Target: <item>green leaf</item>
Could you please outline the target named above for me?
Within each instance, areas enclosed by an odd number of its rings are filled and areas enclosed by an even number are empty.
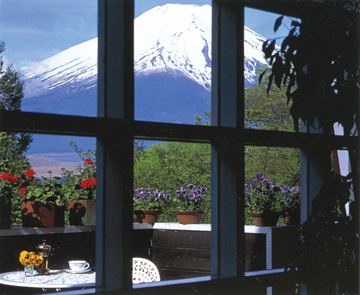
[[[269,77],[269,81],[267,91],[267,97],[268,97],[270,89],[271,89],[271,85],[273,80],[274,74],[271,74]]]
[[[261,85],[261,82],[265,73],[266,73],[268,69],[266,68],[259,76],[259,85]]]
[[[264,54],[265,52],[265,58],[267,59],[271,57],[273,50],[274,52],[275,46],[275,42],[277,41],[273,40],[267,48],[266,47]]]
[[[285,16],[280,16],[282,17],[277,18],[275,22],[274,28],[274,32],[276,32],[282,23],[283,17]]]

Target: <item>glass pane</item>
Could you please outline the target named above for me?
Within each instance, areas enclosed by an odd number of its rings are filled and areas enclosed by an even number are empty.
[[[44,242],[52,247],[50,259],[43,258],[47,264],[35,265],[36,273],[45,273],[57,270],[65,270],[61,278],[60,285],[68,281],[70,273],[86,273],[87,281],[94,285],[95,281],[95,236],[96,214],[96,175],[95,138],[23,134],[12,134],[0,132],[0,211],[0,228],[1,244],[3,249],[12,249],[3,256],[0,268],[0,273],[22,270],[22,275],[24,267],[19,260],[20,252],[25,251],[38,253],[42,252],[36,247]],[[71,260],[86,260],[90,265],[90,270],[72,268],[67,261]],[[17,293],[16,288],[8,290]],[[31,279],[27,278],[27,283],[32,283]],[[42,276],[43,280],[51,276]],[[57,282],[55,274],[52,279]],[[10,223],[6,228],[5,221]]]
[[[26,2],[20,0],[8,1],[1,0],[0,5],[0,15],[1,41],[5,42],[4,58],[8,65],[12,64],[14,69],[19,73],[24,82],[22,110],[27,111],[47,113],[90,116],[96,116],[97,110],[97,0],[85,0],[73,1],[67,0]]]
[[[161,142],[150,145],[148,141],[135,141],[134,170],[134,243],[133,257],[139,257],[147,259],[153,262],[160,272],[161,281],[210,275],[210,258],[211,214],[210,209],[211,205],[210,160],[210,145],[176,142]],[[151,219],[155,215],[158,220]],[[153,213],[149,210],[158,210]]]
[[[245,204],[246,208],[245,213],[246,220],[245,225],[246,271],[257,271],[261,270],[282,268],[286,267],[289,258],[293,253],[291,252],[294,248],[291,243],[295,243],[298,239],[298,227],[300,224],[300,152],[298,149],[271,147],[264,147],[246,146],[245,151]],[[286,237],[286,243],[284,243],[284,237]]]
[[[135,80],[135,120],[172,123],[194,124],[195,116],[203,117],[204,112],[211,112],[211,1],[189,1],[187,5],[175,4],[179,1],[170,1],[172,4],[165,4],[169,1],[157,1],[157,6],[146,0],[135,0],[135,50],[134,54]]]
[[[274,25],[276,20],[280,15],[253,9],[245,8],[245,25],[244,29],[245,39],[244,45],[245,55],[244,65],[245,69],[245,127],[248,128],[272,130],[285,131],[294,131],[294,123],[289,111],[292,104],[287,102],[286,91],[287,87],[282,85],[280,90],[277,86],[274,80],[271,84],[269,82],[271,71],[267,70],[262,77],[261,83],[259,83],[260,75],[267,69],[271,68],[270,62],[270,58],[266,59],[262,48],[264,43],[269,39],[269,43],[275,40],[276,44],[274,53],[280,50],[280,46],[283,40],[288,34],[288,29],[293,18],[284,17],[282,24],[274,34]],[[269,83],[272,86],[268,91]]]

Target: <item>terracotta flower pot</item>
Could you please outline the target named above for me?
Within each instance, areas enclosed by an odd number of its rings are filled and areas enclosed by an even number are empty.
[[[141,223],[145,223],[154,224],[158,219],[161,212],[160,210],[134,210],[134,214],[135,212],[137,222]]]
[[[65,206],[58,206],[54,204],[48,202],[47,204],[43,204],[39,202],[29,201],[22,201],[22,227],[64,227],[64,212]]]
[[[278,213],[274,212],[266,212],[264,213],[250,213],[251,215],[255,226],[276,226],[278,221],[279,215]]]
[[[178,221],[182,224],[196,224],[200,223],[201,218],[203,213],[203,211],[188,211],[176,210],[175,213],[177,216]]]
[[[70,200],[69,202],[70,216],[70,225],[76,225],[95,226],[96,224],[96,200],[90,199],[91,200],[84,199],[86,200]]]

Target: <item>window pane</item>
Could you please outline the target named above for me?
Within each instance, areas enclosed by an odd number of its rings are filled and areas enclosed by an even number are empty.
[[[246,221],[245,225],[246,271],[256,271],[268,269],[284,268],[293,253],[294,245],[298,239],[298,226],[300,223],[300,151],[296,149],[272,147],[264,147],[246,146],[245,151],[245,201],[246,209],[245,213]],[[286,237],[286,243],[284,243],[284,237]]]
[[[282,24],[274,34],[274,27],[275,21],[280,15],[253,9],[245,8],[245,25],[244,30],[245,40],[244,44],[245,56],[244,64],[245,70],[245,127],[248,128],[272,130],[285,131],[294,131],[294,126],[293,121],[289,111],[293,102],[288,103],[286,94],[287,86],[281,85],[281,90],[277,87],[275,81],[270,84],[271,65],[269,64],[270,58],[266,59],[262,48],[264,43],[269,40],[268,47],[274,39],[276,43],[273,55],[279,50],[284,37],[288,35],[288,29],[293,19],[284,16]],[[261,83],[259,83],[260,75],[267,69],[268,69],[262,77]],[[285,84],[288,85],[289,81]]]
[[[204,112],[210,112],[211,106],[211,1],[198,1],[194,0],[193,4],[166,4],[167,1],[162,1],[165,5],[153,7],[147,0],[136,0],[135,5],[135,51],[134,55],[135,79],[135,120],[172,123],[193,124],[196,116],[204,117]]]
[[[141,257],[152,261],[159,270],[161,281],[210,275],[210,242],[211,230],[210,223],[211,219],[210,204],[211,195],[210,172],[210,145],[176,142],[161,142],[149,145],[148,141],[135,141],[134,184],[134,251],[133,257]],[[155,209],[161,211],[157,221],[148,219],[149,209]],[[184,215],[176,216],[176,210],[199,211],[196,215],[185,216],[185,212],[177,212]],[[190,217],[190,221],[180,219]],[[194,220],[201,216],[200,221]],[[186,224],[189,222],[196,222],[193,224]]]
[[[0,24],[2,35],[0,40],[5,42],[6,50],[4,54],[7,64],[11,64],[22,76],[24,83],[24,97],[21,110],[46,113],[90,116],[96,116],[97,106],[97,0],[91,0],[69,1],[71,0],[25,2],[18,0],[12,1],[0,1]]]
[[[90,263],[90,268],[95,267],[96,182],[95,138],[90,138],[67,136],[37,135],[25,134],[23,135],[0,132],[0,167],[1,211],[6,207],[2,201],[8,201],[10,223],[8,228],[3,227],[7,210],[1,212],[0,225],[1,249],[12,249],[3,256],[0,268],[0,273],[24,269],[19,260],[20,251],[39,252],[37,247],[44,239],[53,249],[49,264],[50,269],[61,270],[65,269],[70,272],[68,260],[85,260]],[[95,284],[95,272],[89,271],[87,275]],[[17,293],[15,288],[11,292]],[[22,293],[20,289],[18,293]]]

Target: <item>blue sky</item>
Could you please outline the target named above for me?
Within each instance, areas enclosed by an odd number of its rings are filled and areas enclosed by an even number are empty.
[[[7,60],[19,67],[23,66],[35,61],[39,61],[49,57],[70,47],[91,39],[97,37],[97,0],[0,0],[0,40],[5,41],[6,49],[4,55]],[[252,29],[262,35],[268,38],[273,37],[273,25],[277,16],[272,14],[257,11],[247,8],[245,18],[245,24]],[[135,17],[156,6],[168,3],[195,4],[202,5],[207,4],[211,5],[211,0],[135,0]],[[286,32],[279,32],[275,36],[284,36]]]

